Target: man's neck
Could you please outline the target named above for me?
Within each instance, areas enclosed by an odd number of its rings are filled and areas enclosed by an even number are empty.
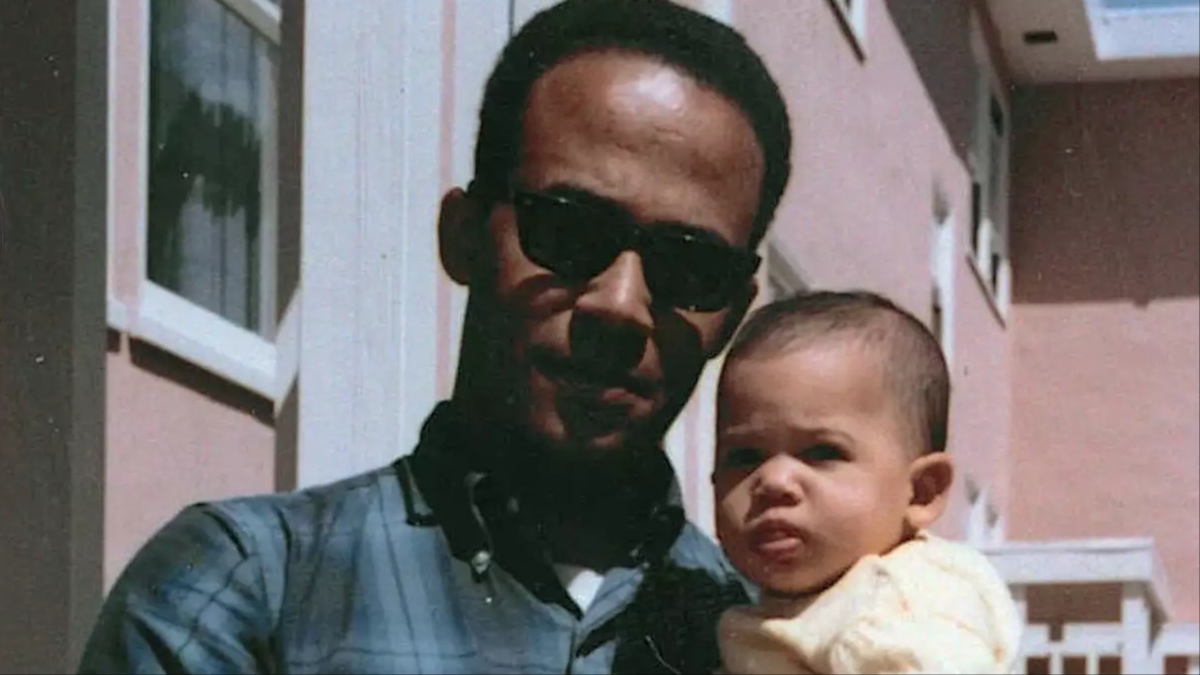
[[[501,419],[512,416],[491,414],[488,407],[456,394],[453,405],[452,434],[460,437],[449,450],[465,452],[464,458],[476,470],[493,476],[505,486],[502,490],[517,499],[523,520],[533,524],[553,561],[604,571],[626,560],[631,550],[643,542],[648,515],[667,498],[673,478],[670,466],[657,448],[615,452],[610,455],[581,459],[586,451],[547,447]]]

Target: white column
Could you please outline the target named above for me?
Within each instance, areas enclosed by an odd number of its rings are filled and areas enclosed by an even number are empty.
[[[454,185],[465,188],[473,176],[473,156],[478,127],[478,116],[487,79],[508,37],[511,14],[509,3],[492,0],[455,0],[453,82],[453,95],[451,155],[451,179]],[[454,284],[451,292],[450,305],[450,368],[456,368],[468,295],[465,288]]]
[[[1156,672],[1151,667],[1149,656],[1150,650],[1150,610],[1144,590],[1138,584],[1126,583],[1122,588],[1121,620],[1122,626],[1122,671],[1128,673],[1145,673]]]
[[[410,449],[436,395],[436,294],[437,274],[436,217],[439,198],[443,3],[384,0],[306,1],[288,5],[288,11],[304,11],[304,80],[302,200],[300,363],[297,481],[299,487],[330,481],[384,464]]]

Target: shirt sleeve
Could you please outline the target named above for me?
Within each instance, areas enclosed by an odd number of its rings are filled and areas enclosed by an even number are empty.
[[[253,547],[253,540],[231,517],[212,507],[200,505],[185,509],[146,543],[120,577],[104,603],[82,657],[79,673],[255,673],[273,670],[273,656],[268,645],[273,622],[265,597],[262,562]]]
[[[969,674],[1000,674],[1012,672],[1006,654],[1000,653],[978,634],[952,616],[945,614],[931,614],[923,616],[868,616],[855,623],[831,645],[828,655],[831,671],[848,675],[870,674],[887,675],[924,673]]]

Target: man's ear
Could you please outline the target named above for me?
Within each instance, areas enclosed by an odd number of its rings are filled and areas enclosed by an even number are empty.
[[[910,467],[911,497],[906,513],[906,519],[909,527],[915,530],[928,528],[941,516],[947,506],[954,474],[952,457],[944,451],[927,453],[913,461]]]
[[[710,359],[714,358],[723,351],[736,332],[756,298],[759,291],[759,286],[757,278],[752,278],[747,286],[726,312],[717,341],[715,341],[713,351],[706,356]]]
[[[491,240],[486,227],[488,214],[478,200],[460,188],[456,187],[447,192],[441,201],[438,228],[439,253],[442,265],[448,276],[458,284],[469,287],[478,278],[480,265],[484,262]]]

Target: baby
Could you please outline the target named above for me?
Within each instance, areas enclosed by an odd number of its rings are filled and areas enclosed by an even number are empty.
[[[725,670],[731,673],[1010,673],[1015,667],[1021,628],[1009,590],[984,557],[971,548],[937,538],[926,531],[945,509],[953,476],[952,458],[945,452],[950,387],[947,367],[938,343],[918,320],[883,297],[865,292],[817,292],[778,301],[755,312],[732,344],[720,379],[714,483],[718,537],[731,562],[762,591],[759,606],[728,609],[720,622],[719,641]]]

